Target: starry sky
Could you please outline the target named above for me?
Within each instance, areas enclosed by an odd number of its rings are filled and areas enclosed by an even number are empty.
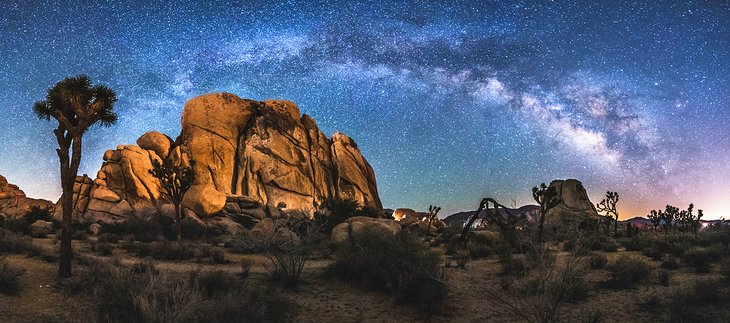
[[[79,172],[94,175],[101,165],[103,152],[120,144],[132,144],[145,131],[158,130],[174,137],[180,132],[180,116],[185,100],[204,93],[225,91],[256,100],[279,98],[295,101],[303,112],[312,115],[327,135],[340,130],[353,137],[375,170],[383,206],[425,209],[431,204],[442,205],[442,215],[476,208],[481,197],[493,197],[507,205],[533,204],[530,187],[559,178],[581,179],[595,204],[607,190],[619,191],[621,218],[644,215],[669,203],[684,208],[692,201],[709,219],[730,217],[726,204],[730,197],[730,53],[730,4],[725,1],[640,2],[628,1],[588,1],[574,2],[450,1],[27,1],[3,0],[0,11],[0,173],[34,197],[55,200],[61,195],[52,123],[37,120],[32,111],[33,102],[43,98],[48,88],[65,77],[84,74],[117,90],[119,122],[111,128],[92,128],[85,137],[84,158]]]

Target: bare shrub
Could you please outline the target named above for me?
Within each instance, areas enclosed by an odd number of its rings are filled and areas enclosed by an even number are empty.
[[[610,273],[610,279],[607,283],[608,286],[616,288],[630,288],[640,283],[650,275],[651,269],[643,259],[632,256],[622,255],[609,265],[608,269]]]
[[[415,306],[428,315],[438,312],[447,293],[447,285],[445,281],[444,273],[439,266],[440,257],[426,248],[419,239],[407,233],[397,236],[385,235],[374,230],[365,230],[357,234],[356,243],[342,245],[337,251],[334,262],[327,269],[328,274],[341,280],[352,283],[366,289],[390,293],[394,295],[396,301]]]
[[[20,268],[13,268],[7,260],[5,256],[0,259],[0,293],[7,294],[14,294],[18,292],[20,288],[19,279],[25,272],[25,270]]]
[[[311,259],[318,235],[319,228],[316,223],[308,220],[282,220],[278,221],[272,221],[256,227],[252,230],[239,233],[233,242],[235,250],[248,250],[262,254],[272,263],[272,278],[283,282],[285,286],[294,287],[300,282],[302,273],[306,263]]]
[[[585,299],[588,295],[588,287],[584,279],[588,244],[584,240],[580,231],[572,230],[570,235],[574,245],[570,248],[574,251],[559,259],[555,257],[555,252],[545,245],[538,243],[536,238],[525,235],[519,237],[521,244],[526,251],[518,261],[522,263],[521,267],[530,269],[521,271],[508,271],[499,290],[490,291],[490,295],[496,300],[499,309],[512,313],[529,322],[560,322],[566,303],[579,301]]]

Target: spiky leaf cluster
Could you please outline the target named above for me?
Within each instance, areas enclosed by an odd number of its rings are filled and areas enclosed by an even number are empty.
[[[72,136],[81,135],[90,127],[98,122],[103,126],[110,126],[116,123],[118,117],[113,108],[117,100],[116,93],[110,88],[103,85],[92,85],[88,76],[83,75],[75,77],[67,78],[59,82],[48,91],[45,100],[35,102],[33,109],[38,118],[44,120],[56,119],[63,128],[61,131],[65,131]]]

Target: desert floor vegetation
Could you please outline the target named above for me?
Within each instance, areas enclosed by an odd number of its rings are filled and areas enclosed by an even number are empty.
[[[285,223],[253,237],[207,235],[206,239],[191,239],[180,242],[169,241],[161,234],[150,241],[135,228],[142,241],[123,231],[87,236],[86,240],[74,240],[74,276],[63,280],[57,280],[58,242],[55,234],[34,238],[29,235],[0,229],[0,316],[8,321],[36,320],[60,322],[97,321],[180,322],[211,321],[305,321],[315,316],[322,322],[362,321],[418,321],[426,319],[433,322],[474,321],[677,321],[700,318],[710,321],[730,321],[730,312],[723,306],[730,297],[730,254],[723,245],[726,232],[714,228],[696,236],[684,234],[668,235],[644,232],[630,238],[588,237],[563,241],[549,240],[541,244],[523,235],[511,245],[486,235],[460,247],[457,232],[445,231],[426,240],[407,231],[396,237],[384,237],[375,232],[367,232],[356,238],[356,243],[336,247],[315,232],[291,245],[285,239],[305,232]],[[460,266],[453,265],[459,253],[464,257]],[[597,241],[617,248],[595,247]],[[66,310],[69,305],[76,309],[72,315]]]

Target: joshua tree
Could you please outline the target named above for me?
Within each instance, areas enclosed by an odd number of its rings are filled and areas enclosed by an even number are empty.
[[[547,211],[558,204],[559,200],[554,187],[548,187],[545,183],[541,183],[540,187],[532,187],[532,193],[533,197],[540,206],[540,214],[538,234],[538,243],[542,243],[543,239],[543,232],[544,222]]]
[[[606,194],[606,198],[596,205],[598,212],[605,212],[607,216],[614,218],[614,236],[617,236],[617,231],[619,214],[616,207],[617,203],[619,199],[619,193],[615,192],[608,191]]]
[[[60,169],[62,193],[61,200],[63,215],[60,251],[59,276],[63,278],[70,277],[72,273],[71,262],[73,255],[71,240],[73,201],[73,187],[81,160],[82,150],[82,137],[89,128],[98,123],[104,126],[112,126],[117,120],[117,116],[113,109],[117,99],[114,90],[102,85],[92,85],[89,77],[83,75],[76,77],[67,78],[61,81],[48,90],[45,100],[37,101],[32,108],[39,119],[48,120],[54,119],[59,123],[54,132],[58,145],[57,153],[60,163]]]
[[[152,160],[153,168],[149,172],[160,181],[161,186],[165,191],[173,204],[175,208],[175,221],[177,240],[181,242],[181,228],[182,214],[180,205],[185,194],[193,183],[195,179],[195,175],[193,168],[195,161],[190,160],[189,165],[185,167],[182,163],[175,165],[170,159],[166,159],[161,163],[155,159]]]
[[[433,220],[434,219],[435,219],[438,213],[441,209],[440,207],[431,205],[429,206],[428,223],[428,224],[426,232],[426,236],[428,236],[430,232],[431,224]]]
[[[663,211],[651,210],[649,215],[648,216],[648,217],[652,224],[654,229],[654,231],[656,231],[661,222],[663,214]]]
[[[694,223],[695,231],[696,236],[698,232],[701,227],[701,219],[703,216],[703,211],[702,209],[698,209],[698,212],[696,220]]]
[[[663,214],[663,219],[665,222],[665,226],[668,230],[666,231],[672,231],[674,224],[675,220],[678,218],[679,214],[680,213],[678,208],[670,205],[667,205]]]

